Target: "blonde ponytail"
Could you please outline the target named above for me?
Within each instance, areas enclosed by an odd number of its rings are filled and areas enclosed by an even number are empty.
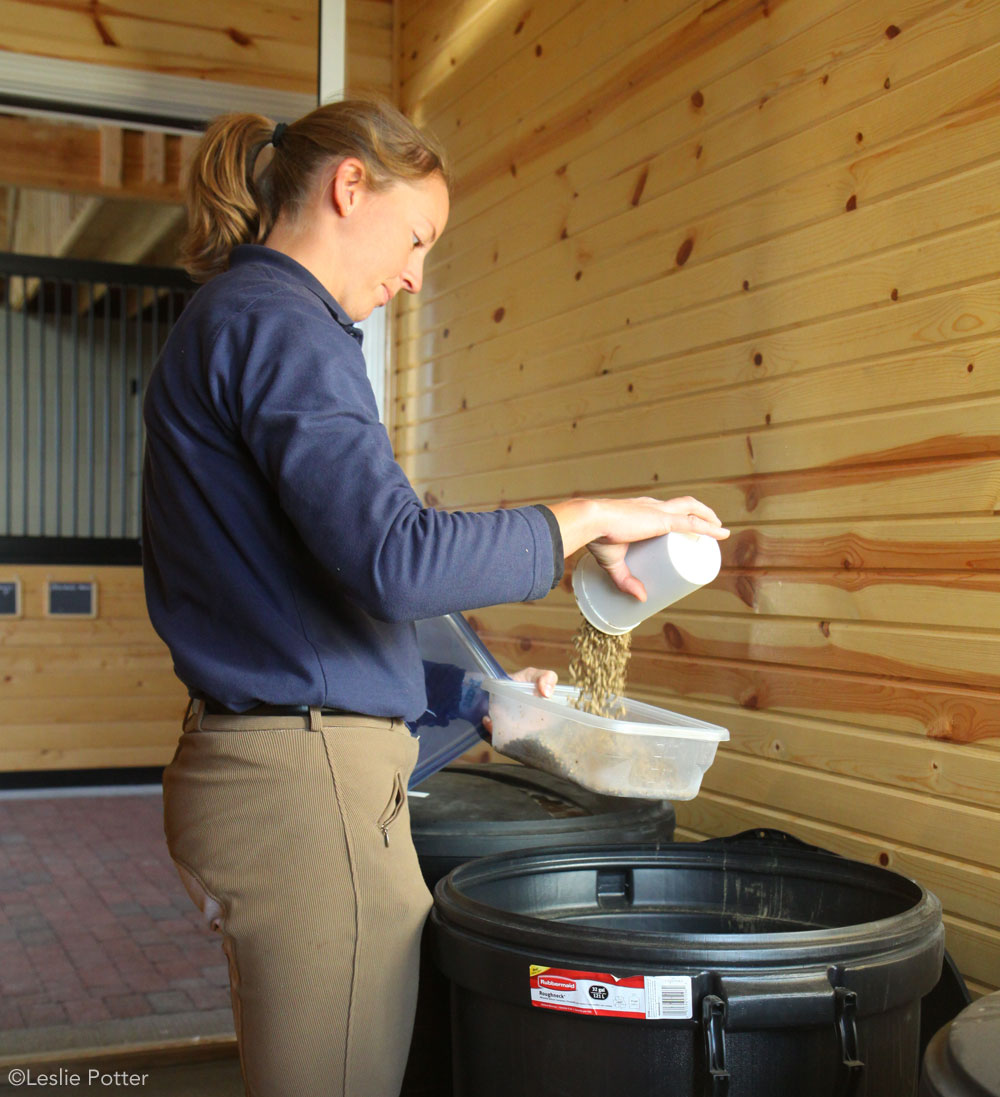
[[[188,229],[181,246],[182,263],[196,281],[206,281],[228,268],[230,251],[239,244],[263,242],[281,212],[297,215],[318,173],[330,163],[356,156],[365,167],[367,187],[381,191],[394,183],[417,180],[435,173],[450,181],[442,148],[385,100],[374,98],[353,98],[327,104],[278,131],[278,147],[260,172],[256,171],[258,158],[275,133],[275,124],[260,114],[229,114],[213,120],[196,149],[187,180]]]
[[[268,203],[264,202],[252,174],[257,156],[270,140],[274,124],[263,116],[254,114],[230,114],[219,117],[211,123],[196,150],[189,171],[186,187],[188,229],[181,246],[182,263],[196,281],[206,281],[227,268],[229,254],[237,244],[260,242],[270,229],[272,219]]]

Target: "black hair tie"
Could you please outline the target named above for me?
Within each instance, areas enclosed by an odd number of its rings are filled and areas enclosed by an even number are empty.
[[[287,124],[282,122],[276,125],[272,134],[270,142],[274,147],[278,147],[285,133],[288,128]]]

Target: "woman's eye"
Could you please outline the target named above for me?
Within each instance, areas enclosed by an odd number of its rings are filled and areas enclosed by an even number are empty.
[[[422,242],[416,234],[412,234],[412,246],[415,248],[422,246]]]

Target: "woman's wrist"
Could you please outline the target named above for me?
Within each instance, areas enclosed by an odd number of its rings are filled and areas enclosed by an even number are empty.
[[[564,556],[568,557],[582,547],[604,534],[601,518],[601,506],[599,500],[587,499],[572,499],[547,505],[558,522],[562,539]]]
[[[617,545],[626,544],[662,535],[674,530],[692,533],[702,533],[720,540],[729,536],[729,531],[723,527],[717,515],[706,505],[686,495],[669,501],[646,497],[626,499],[607,498],[567,500],[550,505],[549,509],[558,523],[562,537],[564,553],[567,557],[583,546],[598,542]]]

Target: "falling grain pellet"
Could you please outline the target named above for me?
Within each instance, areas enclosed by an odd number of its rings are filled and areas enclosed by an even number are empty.
[[[602,632],[583,619],[574,638],[574,653],[569,665],[570,680],[580,691],[572,703],[575,708],[602,717],[617,718],[625,715],[624,696],[631,642],[631,632],[613,635]]]

